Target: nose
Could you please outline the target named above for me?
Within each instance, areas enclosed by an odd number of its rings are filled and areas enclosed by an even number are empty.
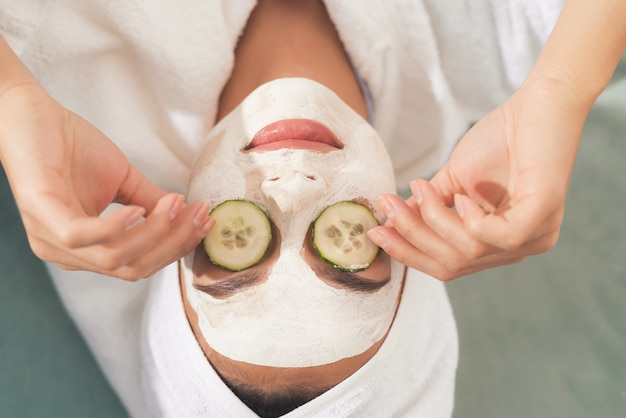
[[[303,210],[324,195],[327,189],[326,183],[324,179],[315,174],[306,174],[296,170],[280,176],[267,179],[262,183],[262,190],[265,196],[274,202],[283,213],[295,212]]]

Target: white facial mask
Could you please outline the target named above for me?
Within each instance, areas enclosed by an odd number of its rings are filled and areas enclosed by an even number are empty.
[[[263,207],[280,232],[279,257],[271,266],[266,280],[225,299],[215,298],[193,287],[193,253],[183,259],[183,273],[189,305],[198,313],[199,328],[208,344],[219,353],[234,360],[260,365],[279,367],[306,367],[330,363],[362,353],[384,337],[393,319],[402,285],[404,266],[391,260],[391,281],[374,293],[334,288],[321,280],[303,257],[306,234],[318,214],[326,207],[341,200],[367,200],[380,220],[382,216],[374,202],[382,193],[395,193],[393,170],[384,146],[372,127],[330,90],[315,82],[305,79],[279,79],[263,85],[250,94],[239,106],[211,130],[195,163],[187,197],[189,201],[204,201],[214,206],[228,199],[247,199]],[[277,119],[312,119],[328,127],[343,144],[343,149],[325,152],[292,149],[258,152],[241,152],[257,132]]]

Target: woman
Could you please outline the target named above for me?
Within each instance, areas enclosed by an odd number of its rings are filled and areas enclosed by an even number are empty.
[[[30,76],[8,46],[2,43],[0,153],[34,250],[41,257],[69,269],[84,269],[127,279],[145,277],[190,251],[213,225],[202,203],[184,205],[180,196],[167,194],[164,190],[183,192],[193,157],[204,133],[218,115],[220,92],[240,83],[234,63],[243,62],[248,40],[260,41],[252,50],[260,54],[249,64],[258,65],[273,52],[292,53],[290,75],[317,79],[337,91],[362,79],[371,91],[374,105],[373,124],[388,145],[400,184],[435,173],[468,125],[502,102],[506,103],[475,125],[430,185],[419,180],[407,205],[390,195],[381,201],[393,228],[371,238],[396,259],[444,280],[495,265],[512,262],[552,246],[558,233],[565,193],[580,131],[590,105],[606,84],[624,47],[623,5],[604,2],[567,1],[552,37],[527,78],[533,60],[548,34],[560,7],[507,4],[502,10],[485,3],[468,13],[462,4],[415,3],[396,8],[376,4],[353,6],[327,1],[328,15],[319,2],[261,2],[257,8],[250,2],[169,7],[166,2],[139,10],[137,5],[74,3],[67,1],[34,6],[24,3],[2,7],[2,33],[47,91]],[[66,279],[72,275],[50,267],[59,287],[92,347],[107,345],[106,333],[90,332],[83,306],[74,299],[88,300],[89,285]],[[123,291],[125,301],[112,296],[116,303],[133,305],[144,299],[144,283]],[[98,321],[103,328],[124,322],[132,331],[133,321],[120,321],[122,314],[110,312]],[[349,73],[352,82],[331,84],[345,79],[332,63],[351,69],[344,47],[359,76]],[[131,205],[102,219],[94,218],[113,201]],[[134,384],[108,374],[121,394]],[[261,43],[263,33],[292,48],[275,49],[276,42]],[[98,281],[112,295],[124,284]],[[58,102],[82,115],[102,131],[61,107]],[[144,222],[132,228],[144,213],[151,213]],[[93,294],[102,297],[103,289],[93,285]],[[105,136],[117,138],[115,147]],[[461,218],[448,208],[454,204]]]

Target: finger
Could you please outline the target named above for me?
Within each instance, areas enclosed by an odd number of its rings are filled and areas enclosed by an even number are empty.
[[[63,265],[63,268],[68,268],[93,271],[103,274],[115,276],[114,272],[150,250],[166,235],[170,227],[171,219],[167,213],[155,213],[146,220],[123,234],[115,240],[105,243],[64,251],[58,247],[50,246],[52,254],[48,256],[47,260]]]
[[[102,218],[86,216],[79,217],[71,220],[65,227],[55,234],[59,239],[59,243],[64,247],[68,249],[75,249],[112,241],[122,236],[127,229],[140,220],[145,213],[145,208],[134,206],[128,206],[120,209]]]
[[[467,259],[461,255],[451,259],[436,259],[414,247],[411,243],[407,241],[394,228],[379,226],[368,231],[368,236],[391,257],[402,264],[425,273],[441,281],[447,281],[471,274],[490,268],[521,262],[527,256],[511,253],[501,253],[474,260]]]
[[[83,260],[87,262],[91,261],[98,267],[107,271],[115,271],[137,259],[155,247],[166,235],[172,226],[173,222],[179,214],[185,210],[184,198],[177,194],[170,194],[160,199],[152,213],[147,217],[145,221],[129,229],[121,236],[115,240],[101,245],[90,248],[80,253]]]
[[[407,241],[422,251],[432,254],[448,253],[449,249],[449,245],[440,239],[432,229],[426,225],[419,211],[415,210],[397,196],[393,195],[385,195],[378,199],[379,205],[387,217],[387,221],[386,226],[392,227]]]
[[[379,204],[390,220],[385,226],[391,227],[410,245],[417,250],[440,263],[457,268],[463,268],[467,263],[467,257],[460,251],[444,239],[425,222],[419,211],[415,210],[395,195],[382,196],[379,200]],[[380,246],[385,242],[375,242]],[[446,212],[452,210],[445,208]],[[405,243],[401,247],[406,248]],[[386,251],[386,247],[382,246]],[[394,250],[394,254],[398,255]]]
[[[147,277],[179,258],[193,249],[214,225],[214,220],[208,217],[208,204],[199,202],[191,205],[179,213],[176,219],[171,224],[166,214],[155,212],[143,223],[117,242],[105,246],[99,245],[60,255],[53,261],[62,268],[68,270],[86,270],[131,281]]]
[[[56,208],[58,214],[54,218],[46,217],[47,224],[53,226],[52,234],[48,239],[49,243],[69,250],[101,244],[117,240],[135,224],[146,213],[144,208],[133,206],[123,208],[103,218],[90,217],[83,214],[77,214],[78,210],[71,210],[64,206],[60,206],[51,202]],[[171,194],[160,200],[153,213],[165,213],[169,219],[174,219],[184,205],[184,200],[181,195]],[[146,229],[146,225],[142,229]]]
[[[454,200],[454,194],[465,193],[464,189],[456,182],[454,181],[449,168],[449,163],[446,163],[430,180],[430,184],[434,187],[440,197],[448,207],[452,207]]]
[[[168,201],[167,197],[161,200],[153,212],[144,223],[139,225],[115,242],[108,245],[93,247],[80,252],[80,259],[74,258],[64,263],[65,267],[74,266],[80,269],[93,271],[131,281],[137,280],[148,276],[164,267],[193,249],[210,230],[214,222],[208,215],[209,207],[206,203],[198,202],[190,205],[182,210],[171,209],[169,204],[162,203]]]
[[[411,183],[411,189],[416,199],[421,201],[420,208],[420,213],[426,227],[432,230],[441,239],[452,246],[466,257],[472,259],[476,259],[499,251],[498,248],[488,245],[472,237],[467,229],[461,217],[442,200],[432,185],[426,181],[416,181]],[[437,253],[429,252],[431,255],[436,257]]]
[[[456,212],[448,208],[447,203],[443,201],[430,183],[419,179],[411,184],[412,190],[417,199],[421,201],[420,210],[426,224],[440,236],[469,258],[478,258],[504,250],[512,250],[521,248],[525,243],[535,240],[558,229],[562,220],[562,210],[555,210],[552,214],[544,212],[534,214],[522,207],[518,207],[520,213],[525,213],[527,220],[536,222],[524,224],[521,220],[512,222],[506,225],[486,225],[487,220],[507,216],[508,205],[498,209],[491,213],[487,213],[475,202],[465,195],[454,195],[454,204]],[[532,196],[526,200],[537,202],[539,207],[545,208],[546,204],[541,204],[539,199]],[[492,234],[500,232],[495,239],[491,239],[483,234],[487,232]],[[547,206],[554,206],[551,201]]]
[[[518,263],[524,260],[527,256],[544,252],[555,243],[559,234],[550,234],[533,241],[516,251],[504,251],[476,259],[469,259],[461,256],[450,259],[437,259],[432,257],[416,248],[402,237],[396,230],[390,227],[379,226],[370,230],[367,235],[390,256],[395,260],[407,266],[425,273],[442,281],[447,281],[479,272],[486,269]]]
[[[465,196],[457,196],[455,200],[465,228],[474,239],[492,246],[507,250],[512,250],[520,248],[526,243],[553,232],[559,230],[563,217],[563,207],[553,208],[554,204],[539,196],[532,196],[514,201],[491,213],[485,213],[470,199]]]
[[[116,239],[124,233],[127,228],[139,220],[145,212],[143,208],[134,206],[126,207],[116,211],[105,217],[101,218],[86,215],[80,208],[69,206],[55,198],[46,198],[44,194],[35,207],[29,206],[22,209],[22,216],[32,250],[39,257],[47,261],[55,261],[55,252],[64,252]]]
[[[391,257],[398,262],[409,267],[423,272],[433,277],[437,278],[446,277],[447,271],[440,263],[417,248],[413,244],[409,242],[397,231],[393,227],[383,226],[378,226],[368,231],[368,236],[375,244],[379,246]]]
[[[161,199],[169,194],[152,182],[133,166],[129,165],[128,173],[124,180],[120,186],[116,200],[117,203],[121,203],[127,205],[137,205],[145,208],[147,213],[151,213]]]
[[[166,236],[158,242],[150,252],[135,260],[126,268],[121,269],[116,272],[120,277],[133,279],[148,276],[177,260],[192,251],[209,232],[216,222],[211,218],[207,217],[208,205],[202,202],[197,202],[192,204],[176,218]]]
[[[524,260],[529,256],[544,253],[554,246],[558,239],[559,232],[555,231],[528,242],[517,250],[509,251],[501,251],[497,253],[488,255],[477,259],[468,259],[467,264],[456,269],[450,269],[452,274],[458,277],[495,267],[518,263]]]
[[[184,205],[182,196],[173,194],[162,199],[157,207],[146,221],[131,228],[127,226],[137,217],[126,218],[123,224],[110,222],[120,216],[115,211],[110,219],[101,219],[83,216],[69,221],[70,226],[64,228],[62,224],[59,233],[52,232],[29,234],[29,240],[34,253],[44,260],[78,268],[102,273],[106,273],[135,258],[149,247],[162,235],[167,232],[170,223]],[[120,213],[128,212],[128,208],[123,208]],[[95,233],[88,229],[80,229],[94,227]]]

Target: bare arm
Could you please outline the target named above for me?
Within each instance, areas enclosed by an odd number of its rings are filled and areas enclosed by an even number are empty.
[[[581,101],[590,106],[607,86],[626,47],[626,0],[566,0],[554,29],[528,77],[529,81],[539,78],[551,78],[561,80],[580,93]]]

